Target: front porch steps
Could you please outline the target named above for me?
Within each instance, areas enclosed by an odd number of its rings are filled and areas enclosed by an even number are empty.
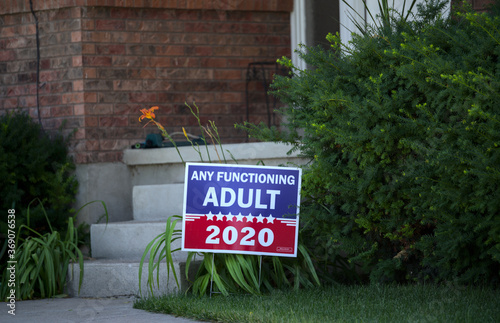
[[[148,244],[157,236],[165,231],[167,217],[171,215],[180,215],[182,211],[183,191],[183,184],[150,185],[140,185],[133,188],[133,221],[93,224],[91,228],[91,241],[92,259],[84,261],[84,276],[82,284],[78,292],[78,285],[80,269],[78,265],[70,265],[68,276],[68,295],[75,297],[107,297],[127,295],[146,295],[150,293],[147,287],[147,261],[143,268],[141,292],[139,289],[139,266],[141,258]],[[160,267],[160,283],[154,290],[155,295],[176,292],[178,288],[172,273],[168,279],[166,264],[163,262]],[[187,288],[187,283],[184,278],[184,263],[187,256],[186,252],[178,251],[173,254],[176,271],[180,280],[181,290]],[[173,248],[180,247],[180,240],[176,240]],[[181,229],[180,221],[176,228]]]

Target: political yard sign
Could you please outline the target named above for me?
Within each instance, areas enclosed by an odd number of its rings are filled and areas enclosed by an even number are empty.
[[[187,163],[185,177],[182,243],[182,250],[219,253],[230,253],[292,257],[296,257],[298,236],[301,169],[284,167],[245,166],[239,165]]]

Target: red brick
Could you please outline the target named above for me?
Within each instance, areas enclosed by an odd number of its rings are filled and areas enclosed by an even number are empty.
[[[109,115],[113,114],[113,105],[111,104],[86,104],[85,107],[85,114],[88,115]]]
[[[84,90],[83,81],[84,80],[74,80],[76,81],[72,81],[72,87],[73,91],[75,91],[79,92]]]
[[[99,117],[99,126],[104,127],[120,127],[127,126],[128,124],[128,118],[126,117]]]
[[[97,94],[95,93],[84,92],[84,102],[89,103],[93,102],[97,102]]]
[[[95,54],[96,52],[96,48],[95,44],[91,44],[86,43],[82,44],[82,54]]]
[[[96,78],[97,74],[97,72],[95,68],[83,68],[83,78],[86,79],[91,79]]]
[[[158,91],[158,92],[171,90],[172,86],[172,82],[159,80],[144,80],[143,83],[143,89],[147,91]]]
[[[185,32],[204,33],[208,33],[213,31],[214,27],[212,23],[206,22],[186,22],[184,26]]]
[[[89,153],[79,152],[78,152],[74,154],[73,158],[75,163],[78,164],[85,164],[89,163]]]
[[[49,119],[43,119],[43,124],[46,129],[56,129],[61,128],[63,120],[58,118],[53,118]]]
[[[229,58],[231,59],[227,59],[227,67],[238,68],[245,69],[245,74],[246,72],[246,70],[249,64],[255,61],[254,59],[248,58]]]
[[[129,141],[127,140],[122,140],[112,139],[110,140],[101,140],[100,143],[100,149],[103,150],[122,150],[128,148],[129,148]]]
[[[27,107],[32,107],[36,106],[36,96],[24,96],[19,98],[19,107],[24,107],[29,108]]]
[[[151,56],[155,55],[156,51],[156,49],[154,45],[137,44],[133,44],[131,45],[127,45],[125,50],[125,47],[123,53],[123,54],[132,55],[136,55]]]
[[[185,25],[184,27],[185,22],[181,21],[175,20],[177,18],[171,18],[173,19],[155,21],[154,24],[148,24],[149,27],[148,30],[158,32],[172,32],[181,33],[185,32]],[[143,29],[146,30],[146,28]]]
[[[7,93],[6,91],[7,96],[17,96],[24,95],[29,93],[29,88],[26,86],[21,85],[17,85],[15,86],[11,86],[7,87]]]
[[[156,72],[155,70],[145,69],[141,69],[138,77],[142,79],[155,79],[156,77]]]
[[[205,92],[191,93],[192,92],[185,94],[185,99],[182,101],[187,102],[194,102],[202,104],[203,103],[214,102],[216,93]]]
[[[12,61],[16,60],[17,55],[16,55],[15,51],[11,50],[1,50],[0,53],[0,61]]]
[[[0,107],[3,109],[11,109],[19,107],[17,98],[6,98],[4,99],[0,99]]]
[[[85,127],[98,127],[99,125],[99,119],[98,117],[86,116],[85,119],[85,124],[84,122]]]
[[[232,21],[236,21],[240,22],[247,21],[266,21],[266,17],[262,18],[264,16],[263,15],[256,12],[235,11],[228,11],[227,13],[226,11],[227,19],[227,20]]]
[[[72,66],[74,67],[78,67],[83,66],[83,61],[82,56],[73,56],[72,59]]]
[[[85,105],[83,104],[77,104],[75,105],[74,106],[74,114],[77,115],[85,115]]]
[[[86,151],[96,151],[100,150],[99,140],[86,140],[85,143],[85,147]]]
[[[212,56],[212,47],[210,46],[186,46],[185,49],[186,55],[190,55],[203,56],[207,57],[208,56]]]
[[[101,19],[97,19],[95,22],[95,29],[98,30],[106,30],[110,31],[121,30],[125,30],[126,25],[124,20],[111,20],[107,19],[105,20]]]
[[[122,160],[123,156],[123,152],[121,151],[116,151],[114,152],[107,152],[97,153],[97,156],[95,156],[97,162],[118,162]],[[94,157],[92,155],[91,158]]]
[[[62,107],[52,107],[50,110],[50,115],[53,117],[73,116],[73,107],[71,106],[66,106]]]
[[[113,56],[112,59],[112,65],[116,67],[124,66],[129,67],[142,66],[142,64],[143,58],[139,56]]]
[[[124,55],[125,53],[125,45],[119,44],[99,44],[95,46],[96,54],[102,55],[103,54],[120,55]]]
[[[142,91],[143,89],[143,84],[141,80],[117,80],[113,81],[113,89],[116,91]]]
[[[155,51],[157,55],[174,56],[184,55],[185,53],[185,46],[171,45],[161,45],[159,46],[155,46]]]
[[[229,66],[227,65],[230,60],[226,59],[227,58],[223,58],[205,57],[207,58],[202,58],[200,63],[201,65],[202,66],[214,68],[223,68]]]
[[[69,104],[80,103],[84,102],[84,97],[83,92],[78,92],[80,93],[67,93],[62,95],[62,103],[65,104]]]
[[[137,119],[141,114],[139,110],[143,107],[140,107],[136,104],[115,104],[113,108],[113,114],[116,115],[137,115]]]
[[[84,88],[87,90],[104,91],[109,90],[113,90],[113,85],[112,81],[109,80],[105,80],[94,79],[90,80],[85,80],[84,83]]]
[[[217,93],[216,96],[216,100],[220,102],[243,102],[243,100],[244,98],[242,93],[236,92],[226,92],[222,93]]]
[[[84,67],[85,66],[111,66],[112,64],[112,58],[108,56],[92,56],[86,55],[82,57]]]
[[[172,66],[177,67],[184,67],[188,68],[195,67],[200,67],[200,60],[199,58],[191,57],[174,57],[176,58],[172,58]]]
[[[145,57],[142,59],[142,63],[141,65],[149,67],[169,67],[174,66],[173,61],[172,63],[172,58],[168,57]]]
[[[243,78],[243,70],[215,70],[214,73],[214,78],[217,79],[237,80]]]
[[[166,33],[144,33],[140,35],[140,42],[144,44],[148,43],[151,44],[164,44],[175,43],[179,43],[180,41],[175,39],[175,35],[170,34]],[[176,37],[180,37],[184,38],[187,36],[183,34]]]
[[[276,10],[279,11],[291,12],[293,9],[293,0],[278,0],[276,4]]]
[[[242,24],[238,23],[219,23],[221,24],[216,24],[214,29],[219,33],[238,33],[243,32],[241,31],[247,32],[246,30],[242,29]]]
[[[152,8],[158,8],[162,7],[162,2],[166,2],[165,1],[159,0],[148,0],[149,2],[149,6]],[[176,0],[175,1],[176,3]]]
[[[63,82],[51,83],[50,83],[44,86],[42,89],[48,89],[49,92],[53,94],[55,93],[66,92],[70,92],[72,89],[72,83],[68,81],[69,82],[67,82],[61,81]]]
[[[77,4],[78,0],[76,1],[75,2],[75,7],[71,8],[71,18],[81,18],[82,16],[82,12],[81,12],[83,5],[84,4]]]
[[[132,8],[111,8],[109,12],[111,18],[120,19],[135,19],[140,18],[140,11],[136,9]]]
[[[199,20],[200,15],[200,11],[198,10],[181,10],[177,11],[177,19],[182,20]]]
[[[49,106],[60,105],[61,103],[61,96],[59,95],[47,95],[43,96],[40,96],[40,100],[39,101],[41,106]]]
[[[155,93],[129,93],[129,98],[130,102],[138,103],[151,102],[156,102],[157,100],[157,94]]]
[[[86,19],[82,19],[81,23],[82,27],[82,30],[88,30],[88,31],[96,29],[95,28],[95,24],[94,20]]]

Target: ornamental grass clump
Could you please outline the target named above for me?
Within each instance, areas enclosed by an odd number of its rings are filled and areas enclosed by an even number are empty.
[[[308,230],[308,244],[321,265],[323,277],[346,281],[392,282],[455,281],[470,284],[500,284],[500,32],[499,1],[494,1],[494,9],[487,13],[476,13],[467,4],[455,9],[450,17],[443,17],[444,1],[427,1],[410,20],[398,14],[386,24],[369,27],[362,34],[354,35],[350,45],[342,44],[338,35],[328,35],[330,49],[308,48],[299,54],[311,68],[300,71],[286,57],[279,61],[293,70],[291,77],[277,77],[272,85],[273,93],[290,107],[282,111],[287,121],[282,132],[248,125],[250,132],[268,139],[287,142],[312,161],[303,172],[303,194],[305,201],[301,206],[301,217]]]
[[[3,277],[0,284],[0,299],[4,300],[13,296],[17,299],[23,300],[41,298],[66,297],[67,278],[73,276],[73,267],[76,263],[79,267],[78,288],[79,293],[84,275],[83,263],[84,257],[80,249],[81,239],[81,234],[75,224],[77,213],[91,203],[101,203],[104,210],[103,217],[108,218],[107,208],[103,201],[93,201],[84,205],[72,216],[68,217],[66,226],[63,230],[53,227],[49,217],[42,204],[40,199],[35,199],[27,205],[26,223],[20,224],[17,230],[11,230],[16,232],[15,237],[9,238],[9,248],[14,251],[8,253],[8,261],[9,267],[3,270]],[[38,202],[34,209],[43,212],[49,232],[41,233],[35,230],[30,221],[33,202]],[[15,221],[10,224],[16,225]]]

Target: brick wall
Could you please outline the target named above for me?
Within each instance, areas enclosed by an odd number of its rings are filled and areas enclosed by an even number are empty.
[[[468,1],[474,10],[479,12],[483,12],[487,10],[488,6],[494,2],[494,0],[468,0]],[[456,5],[460,5],[463,1],[464,0],[452,0],[452,4]]]
[[[81,67],[74,65],[73,57],[81,54],[81,43],[71,41],[72,33],[79,29],[79,20],[74,17],[79,14],[77,8],[67,8],[55,11],[43,11],[38,14],[41,49],[39,98],[40,112],[44,127],[48,129],[56,129],[62,125],[63,119],[67,119],[66,128],[82,127],[82,119],[75,117],[72,102],[83,102],[82,92]],[[2,16],[2,26],[0,33],[0,106],[4,111],[20,107],[29,111],[32,116],[36,118],[38,114],[36,107],[36,68],[37,60],[34,18],[31,14],[22,13]]]
[[[40,115],[44,128],[48,130],[56,129],[64,123],[66,133],[76,128],[71,147],[77,163],[113,162],[121,160],[123,149],[139,141],[143,141],[147,133],[156,131],[153,127],[144,129],[138,121],[139,109],[157,105],[161,108],[157,115],[170,133],[180,131],[183,125],[189,133],[200,134],[195,121],[183,103],[196,102],[200,110],[202,122],[215,121],[224,143],[245,141],[247,134],[234,128],[234,124],[243,122],[246,117],[246,69],[249,63],[260,61],[273,61],[282,56],[290,56],[290,26],[289,15],[293,4],[292,0],[268,1],[221,0],[217,1],[177,1],[61,0],[57,1],[34,1],[34,9],[39,22],[40,46],[40,80],[39,95]],[[36,55],[34,19],[30,11],[29,1],[3,0],[0,4],[0,108],[3,112],[17,108],[27,109],[34,118],[39,118],[36,103]],[[260,82],[252,81],[249,85],[252,112],[250,122],[268,121]]]
[[[493,0],[472,0],[472,5],[474,9],[475,10],[482,12],[480,11],[485,11],[489,4],[493,3]]]

